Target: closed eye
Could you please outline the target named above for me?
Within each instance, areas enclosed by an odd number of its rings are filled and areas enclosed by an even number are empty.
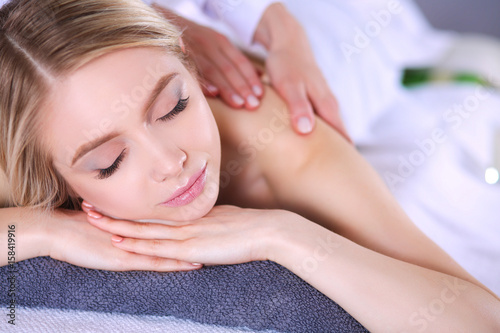
[[[184,110],[187,106],[189,99],[189,97],[188,97],[184,99],[179,99],[178,103],[176,105],[170,112],[163,116],[157,119],[159,121],[167,121],[172,119],[178,114]]]
[[[124,149],[110,167],[109,167],[105,169],[99,169],[99,172],[97,176],[98,179],[105,179],[110,177],[119,167],[125,156],[125,149]]]

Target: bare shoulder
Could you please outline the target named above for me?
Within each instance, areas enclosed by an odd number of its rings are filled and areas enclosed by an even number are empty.
[[[273,88],[265,85],[265,94],[259,107],[254,111],[232,109],[219,99],[210,98],[208,100],[220,131],[223,148],[228,147],[234,151],[238,151],[240,155],[249,154],[262,165],[270,161],[274,164],[284,160],[291,165],[299,165],[308,161],[312,155],[319,153],[324,150],[324,141],[331,141],[338,145],[345,146],[338,141],[344,141],[338,133],[321,119],[317,117],[314,131],[307,135],[299,135],[292,128],[289,110],[286,104]]]
[[[314,155],[322,152],[325,148],[324,142],[331,140],[330,136],[335,135],[335,131],[328,126],[320,119],[316,118],[316,127],[312,134],[305,136],[296,134],[292,128],[288,108],[279,95],[270,86],[265,86],[265,94],[258,109],[252,111],[232,109],[219,99],[209,98],[208,101],[218,125],[221,139],[222,150],[220,203],[259,208],[279,208],[276,204],[276,198],[269,182],[271,174],[278,170],[283,174],[291,175],[295,173],[312,160]]]
[[[285,102],[270,85],[270,80],[265,70],[263,62],[247,54],[255,67],[259,69],[263,73],[261,77],[264,89],[264,95],[261,100],[260,106],[256,109],[251,111],[244,109],[237,110],[230,107],[218,98],[209,98],[207,99],[214,115],[223,141],[223,145],[232,145],[232,148],[244,149],[243,144],[248,143],[256,148],[260,151],[266,146],[277,143],[275,139],[286,136],[291,136],[294,134],[291,125],[290,113]]]
[[[266,154],[276,143],[278,137],[291,128],[286,105],[272,89],[266,86],[264,97],[259,108],[253,111],[234,109],[228,106],[220,99],[209,98],[208,101],[217,123],[220,132],[222,151],[219,204],[231,204],[243,207],[260,208],[278,208],[264,176],[263,168]]]
[[[290,122],[289,113],[286,105],[273,89],[265,85],[265,93],[260,105],[256,110],[234,109],[226,105],[221,99],[215,98],[209,98],[208,101],[218,125],[221,136],[236,143],[256,135],[263,141],[270,141],[265,138],[271,136],[272,131],[273,137],[284,132],[292,130]]]

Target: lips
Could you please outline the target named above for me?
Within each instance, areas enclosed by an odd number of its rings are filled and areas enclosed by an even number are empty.
[[[186,185],[180,188],[175,191],[171,198],[161,204],[162,205],[168,207],[180,207],[188,204],[195,200],[203,191],[206,181],[206,164],[201,170],[196,173],[191,177]]]

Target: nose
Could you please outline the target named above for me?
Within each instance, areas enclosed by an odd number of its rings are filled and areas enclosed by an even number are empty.
[[[150,147],[152,153],[151,170],[151,177],[156,182],[162,182],[168,179],[179,176],[182,173],[187,156],[186,152],[175,145],[171,143],[164,143]]]

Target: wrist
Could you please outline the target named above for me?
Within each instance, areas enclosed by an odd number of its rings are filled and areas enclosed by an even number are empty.
[[[254,42],[260,43],[262,45],[269,51],[280,49],[289,45],[292,40],[305,34],[303,29],[299,23],[282,3],[272,3],[265,11],[258,25],[254,35]]]
[[[30,210],[26,218],[26,232],[28,244],[33,244],[34,248],[33,257],[46,256],[50,256],[50,249],[52,241],[52,237],[49,228],[54,225],[55,221],[54,212],[48,211]]]
[[[269,238],[272,244],[270,248],[268,259],[277,263],[285,267],[301,278],[307,281],[313,277],[315,272],[326,262],[332,262],[337,256],[345,241],[341,236],[297,214],[289,212],[283,211],[281,223],[276,224],[277,228],[274,235],[270,233]]]
[[[278,210],[275,221],[278,222],[273,224],[272,230],[267,233],[268,237],[268,259],[278,263],[293,271],[300,262],[314,251],[318,239],[332,233],[326,229],[318,225],[295,213],[283,210]]]
[[[46,256],[49,252],[48,243],[49,245],[48,234],[45,230],[45,218],[39,211],[28,208],[18,207],[14,207],[10,208],[2,209],[2,220],[5,220],[10,231],[14,234],[15,258],[16,262],[40,256]]]

